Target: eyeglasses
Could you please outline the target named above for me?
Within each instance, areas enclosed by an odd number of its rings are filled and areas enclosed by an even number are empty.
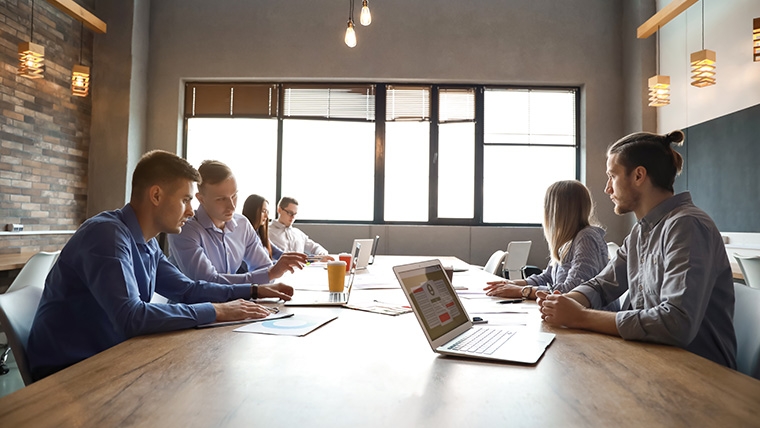
[[[280,208],[290,216],[293,217],[297,216],[298,213],[296,212],[291,211],[283,208]]]
[[[267,215],[269,214],[269,210],[267,209],[262,209],[261,214]]]

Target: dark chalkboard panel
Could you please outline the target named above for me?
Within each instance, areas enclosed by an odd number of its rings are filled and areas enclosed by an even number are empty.
[[[708,213],[721,231],[732,232],[760,232],[760,104],[684,129],[686,138],[683,146],[677,149],[684,157],[684,170],[675,183],[676,193],[686,190],[691,192],[694,203]]]

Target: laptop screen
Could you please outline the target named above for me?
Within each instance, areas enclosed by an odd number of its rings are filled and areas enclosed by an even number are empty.
[[[403,272],[399,272],[399,279],[416,313],[421,314],[420,319],[431,340],[435,340],[465,323],[469,320],[466,313],[449,282],[444,271],[439,263],[436,264],[420,267]]]

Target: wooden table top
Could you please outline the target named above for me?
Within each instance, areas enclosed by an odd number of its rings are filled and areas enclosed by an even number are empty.
[[[760,382],[678,348],[624,340],[595,333],[552,327],[541,322],[534,302],[508,306],[522,314],[489,314],[489,325],[504,325],[556,333],[556,338],[537,365],[504,364],[438,356],[430,349],[413,313],[394,317],[342,308],[289,308],[297,314],[335,314],[338,318],[304,337],[279,336],[233,332],[236,326],[188,330],[133,338],[0,400],[0,418],[5,426],[232,426],[506,426],[757,426]],[[355,290],[351,300],[381,299],[398,303],[406,301],[400,289]],[[471,271],[454,275],[454,284],[477,290],[489,275]]]
[[[23,253],[5,254],[0,254],[0,271],[6,271],[10,270],[21,269],[26,263],[36,252],[21,252]]]

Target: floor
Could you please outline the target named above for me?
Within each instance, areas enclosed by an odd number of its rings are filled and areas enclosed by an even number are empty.
[[[12,353],[12,351],[8,357],[7,363],[6,363],[10,370],[8,374],[0,375],[0,398],[24,387],[24,384]],[[6,343],[4,334],[0,333],[0,343],[4,344]],[[4,349],[4,345],[0,345],[0,356]]]

